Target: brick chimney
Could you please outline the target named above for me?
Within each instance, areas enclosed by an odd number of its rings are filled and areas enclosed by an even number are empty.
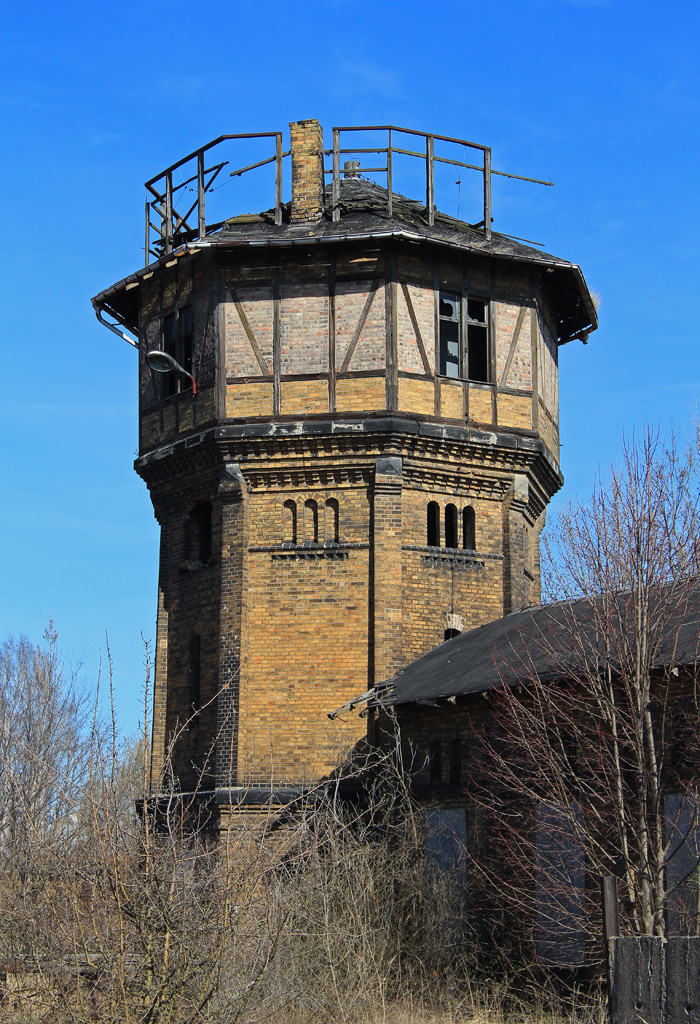
[[[319,221],[323,212],[324,173],[323,137],[320,123],[315,118],[290,123],[292,168],[291,224],[314,223]]]

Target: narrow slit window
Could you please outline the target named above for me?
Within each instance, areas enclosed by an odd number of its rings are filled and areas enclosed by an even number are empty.
[[[283,541],[288,544],[296,545],[297,541],[297,507],[295,501],[289,499],[284,502],[283,509]]]
[[[445,511],[445,547],[450,548],[458,548],[458,512],[456,507],[452,504],[447,504]]]
[[[337,544],[339,540],[339,504],[337,500],[333,498],[328,498],[325,504],[325,542],[331,544]]]
[[[427,545],[439,547],[440,543],[440,509],[437,502],[429,502],[427,510]]]
[[[304,540],[313,543],[318,543],[318,506],[316,501],[312,499],[308,499],[305,503],[304,508]]]
[[[475,513],[473,507],[467,506],[463,511],[462,517],[463,519],[463,541],[462,545],[464,549],[471,550],[476,550],[475,527]]]
[[[187,556],[189,561],[207,564],[211,555],[212,533],[212,508],[210,502],[203,502],[194,507],[189,517],[187,525]]]

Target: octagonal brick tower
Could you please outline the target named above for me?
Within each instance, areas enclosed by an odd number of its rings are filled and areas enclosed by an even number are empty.
[[[428,202],[409,200],[362,178],[351,163],[342,177],[335,131],[333,184],[324,187],[323,138],[317,120],[291,124],[292,203],[282,204],[280,179],[273,211],[208,226],[201,205],[196,228],[172,213],[173,195],[161,194],[162,227],[154,261],[93,299],[99,317],[118,321],[117,333],[135,335],[139,352],[139,455],[134,466],[148,486],[161,531],[153,731],[154,792],[174,734],[172,765],[182,791],[199,788],[223,814],[231,806],[283,801],[328,772],[340,756],[360,740],[364,724],[355,714],[329,721],[328,712],[374,686],[451,635],[539,600],[539,538],[548,501],[560,486],[558,431],[558,349],[597,327],[595,309],[579,267],[490,230],[490,207],[480,227],[442,215]],[[153,350],[167,351],[193,377],[153,372],[145,358]]]

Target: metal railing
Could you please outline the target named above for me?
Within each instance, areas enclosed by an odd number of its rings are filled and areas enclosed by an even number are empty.
[[[553,183],[491,169],[491,148],[471,141],[413,130],[390,125],[380,126],[333,127],[333,148],[324,151],[326,156],[332,155],[332,167],[324,172],[332,176],[332,219],[337,222],[341,219],[340,196],[340,155],[380,154],[386,156],[386,163],[377,167],[357,167],[355,174],[386,173],[387,215],[390,219],[393,215],[394,154],[398,154],[421,159],[425,162],[425,176],[426,214],[429,225],[433,227],[435,218],[435,163],[441,163],[478,172],[483,176],[483,220],[472,227],[483,228],[487,239],[491,239],[492,205],[491,178],[493,174],[549,186]],[[360,148],[341,148],[341,134],[353,132],[388,132],[387,145],[382,147]],[[435,141],[472,149],[481,154],[481,163],[477,164],[435,155]],[[416,137],[425,140],[425,150],[421,152],[393,145],[396,134]]]
[[[290,153],[282,151],[282,132],[223,135],[184,157],[145,183],[145,187],[150,194],[146,201],[145,242],[145,259],[147,267],[151,257],[157,259],[172,252],[178,245],[203,237],[207,231],[220,225],[206,224],[205,198],[219,174],[230,161],[224,160],[207,167],[205,156],[207,152],[227,141],[271,138],[275,140],[274,155],[230,172],[229,177],[237,177],[251,170],[275,162],[275,225],[282,225],[282,160]],[[174,184],[173,173],[191,162],[196,162],[196,171],[184,181]],[[176,199],[186,196],[186,190],[196,181],[196,196],[187,208],[183,203],[180,210],[175,207]]]
[[[393,126],[336,126],[332,130],[333,145],[323,153],[332,158],[331,168],[324,167],[324,174],[332,177],[330,213],[334,222],[341,220],[340,188],[341,174],[340,157],[373,154],[386,159],[377,166],[356,166],[355,174],[386,174],[387,216],[393,217],[394,195],[394,159],[397,155],[417,158],[425,162],[425,208],[429,226],[435,223],[435,165],[443,164],[480,173],[483,178],[483,219],[472,226],[483,230],[487,240],[491,237],[492,209],[491,176],[496,175],[548,186],[553,183],[491,169],[491,148],[470,141]],[[239,177],[249,171],[275,163],[275,190],[274,223],[280,227],[283,219],[283,160],[291,151],[282,152],[282,132],[223,135],[184,157],[145,183],[147,191],[145,227],[145,262],[167,255],[180,245],[201,238],[222,225],[206,222],[205,199],[215,180],[230,161],[224,160],[207,165],[206,154],[226,142],[263,139],[274,139],[274,155],[228,172],[230,178]],[[388,133],[386,145],[373,147],[341,147],[342,133]],[[480,156],[479,163],[474,163],[435,154],[435,142],[475,150]],[[395,145],[397,135],[425,140],[423,151]],[[194,171],[183,181],[175,184],[173,174],[191,163]],[[196,192],[191,203],[187,192]]]

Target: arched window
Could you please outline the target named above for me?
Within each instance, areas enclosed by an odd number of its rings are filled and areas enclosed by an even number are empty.
[[[447,504],[445,511],[445,547],[450,548],[458,548],[458,514],[456,506],[452,504]]]
[[[439,547],[440,543],[440,509],[437,502],[432,501],[428,504],[427,511],[427,545],[432,546]]]
[[[447,628],[444,632],[444,640],[446,641],[460,635],[460,630],[453,628]]]
[[[316,501],[312,499],[306,499],[304,506],[304,541],[318,543],[318,506]]]
[[[475,513],[473,507],[467,506],[463,511],[462,517],[463,521],[463,539],[462,548],[470,550],[476,550],[475,525]]]
[[[339,540],[339,504],[337,500],[333,498],[328,498],[325,504],[325,539],[326,543],[337,544]]]
[[[297,506],[295,501],[289,499],[284,502],[283,509],[283,538],[284,542],[295,546],[297,542]]]
[[[211,555],[212,527],[212,508],[210,502],[204,502],[195,506],[190,515],[187,524],[187,557],[189,561],[207,563]]]

